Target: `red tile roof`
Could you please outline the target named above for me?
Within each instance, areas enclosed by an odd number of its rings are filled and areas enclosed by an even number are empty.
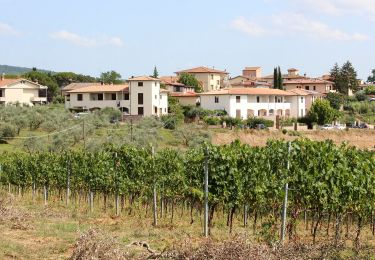
[[[287,80],[282,83],[284,84],[334,84],[333,82],[316,78],[302,78],[300,79]]]
[[[90,85],[92,86],[88,86],[72,90],[66,92],[69,93],[99,93],[112,92],[116,92],[127,91],[128,89],[128,85]]]
[[[229,74],[228,72],[214,69],[201,66],[202,67],[197,67],[189,69],[176,72],[175,72],[176,74],[187,73],[204,73],[221,74]]]
[[[171,95],[169,96],[176,97],[198,97],[199,95],[198,93],[192,92],[184,92],[186,93],[180,92],[174,92],[169,94]]]
[[[132,77],[127,80],[130,81],[160,81],[160,79],[158,78],[156,78],[148,76],[138,76],[136,77]]]
[[[41,88],[45,88],[47,87],[42,85],[27,79],[21,78],[17,78],[19,79],[0,79],[0,87],[6,87],[11,84],[23,81],[25,81],[38,86]]]
[[[200,93],[200,95],[273,95],[287,96],[291,96],[295,95],[289,92],[278,89],[268,88],[228,88],[230,89],[225,89],[212,91],[204,93]]]

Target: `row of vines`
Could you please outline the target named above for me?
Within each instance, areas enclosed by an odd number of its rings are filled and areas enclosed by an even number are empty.
[[[362,150],[344,145],[338,146],[329,141],[319,142],[307,140],[297,140],[292,142],[290,152],[285,141],[269,141],[265,147],[254,147],[236,142],[229,145],[204,147],[181,151],[170,149],[162,149],[154,153],[152,148],[138,148],[129,146],[117,147],[107,147],[99,152],[72,151],[60,153],[5,153],[0,156],[0,180],[4,189],[16,189],[21,196],[26,192],[32,192],[34,198],[39,190],[43,192],[46,204],[52,191],[68,203],[76,203],[78,198],[87,196],[91,208],[93,198],[100,198],[106,211],[108,202],[116,200],[116,210],[120,202],[129,201],[130,215],[134,205],[140,205],[156,211],[157,216],[164,217],[168,208],[172,220],[177,217],[175,211],[179,208],[184,215],[188,216],[192,225],[202,213],[204,166],[207,159],[209,178],[209,229],[215,226],[215,221],[221,216],[225,216],[228,228],[232,232],[234,222],[247,227],[252,218],[252,229],[255,234],[266,222],[270,238],[279,235],[280,214],[283,202],[285,183],[289,184],[288,219],[287,228],[290,240],[296,237],[301,230],[301,221],[308,228],[315,243],[317,232],[324,233],[328,238],[331,224],[332,239],[337,243],[342,239],[342,233],[348,225],[355,227],[354,241],[359,244],[362,229],[365,225],[375,231],[375,159],[373,151]],[[152,207],[155,191],[157,204]],[[286,165],[289,160],[289,170]]]

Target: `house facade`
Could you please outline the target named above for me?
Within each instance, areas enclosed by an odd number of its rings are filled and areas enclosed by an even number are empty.
[[[200,94],[201,103],[201,107],[205,109],[216,110],[225,110],[228,114],[230,116],[244,119],[255,116],[263,117],[274,120],[276,116],[295,117],[300,117],[304,116],[306,112],[305,107],[305,97],[301,97],[297,103],[296,94],[277,89],[263,88],[229,88]]]
[[[284,90],[302,89],[310,91],[315,91],[321,93],[323,93],[336,92],[334,88],[334,83],[330,81],[314,78],[300,78],[302,79],[297,79],[285,80],[283,83],[283,87],[286,89]]]
[[[5,79],[3,75],[0,80],[0,105],[14,104],[18,103],[24,105],[32,106],[36,104],[47,104],[47,87],[39,84],[35,82],[30,81],[26,79]]]
[[[198,80],[201,85],[204,92],[206,92],[220,89],[224,87],[226,85],[228,74],[226,71],[218,70],[205,67],[198,67],[194,68],[175,72],[179,77],[182,73],[187,73],[192,75]]]
[[[126,114],[130,115],[147,116],[160,116],[168,113],[168,91],[166,90],[160,89],[160,80],[158,79],[146,76],[142,76],[140,77],[134,77],[129,79],[127,84],[119,85],[93,85],[75,89],[66,92],[65,99],[65,105],[67,109],[80,110],[86,110],[101,109],[107,107],[117,108]]]
[[[176,98],[181,105],[186,106],[190,105],[191,106],[196,106],[199,101],[199,96],[197,92],[196,94],[194,87],[184,85],[184,84],[178,82],[178,77],[168,76],[162,76],[164,77],[160,77],[161,83],[165,85],[166,90],[168,90],[170,96]]]

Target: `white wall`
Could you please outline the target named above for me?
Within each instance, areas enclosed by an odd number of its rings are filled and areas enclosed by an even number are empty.
[[[219,97],[219,102],[215,103],[215,95],[201,95],[201,107],[205,109],[216,110],[226,110],[229,116],[236,117],[237,113],[237,110],[240,110],[240,117],[244,119],[248,118],[251,115],[248,110],[252,110],[254,116],[258,116],[258,111],[263,110],[266,112],[266,116],[270,116],[269,113],[272,108],[274,114],[271,116],[276,116],[278,110],[282,110],[282,115],[285,116],[286,110],[291,110],[291,104],[288,102],[275,103],[275,96],[259,95],[260,101],[261,102],[257,103],[257,95],[217,95],[216,97]],[[240,101],[238,104],[237,101],[236,96],[240,96]]]
[[[33,84],[26,81],[23,83],[19,82],[19,83],[12,84],[3,89],[3,98],[6,104],[19,102],[21,104],[26,104],[32,106],[34,100],[38,100],[44,102],[46,102],[46,98],[39,98],[39,86]],[[47,90],[42,90],[45,91]]]

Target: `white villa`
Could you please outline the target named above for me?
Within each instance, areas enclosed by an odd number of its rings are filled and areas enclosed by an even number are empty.
[[[14,104],[18,103],[24,105],[32,106],[36,104],[45,104],[47,101],[47,87],[31,81],[26,79],[5,79],[3,74],[0,80],[0,104]]]
[[[152,77],[144,76],[139,77],[133,77],[129,79],[127,84],[119,85],[102,85],[94,84],[90,86],[81,87],[76,89],[66,91],[65,100],[65,106],[67,109],[78,110],[90,110],[99,109],[107,107],[117,108],[129,115],[152,116],[160,116],[168,113],[168,91],[160,89],[160,80]]]
[[[254,116],[258,116],[271,119],[275,119],[277,115],[289,117],[302,117],[306,115],[306,99],[304,95],[277,89],[263,88],[230,88],[200,94],[201,102],[201,107],[205,109],[216,110],[226,110],[229,116],[245,119]]]

